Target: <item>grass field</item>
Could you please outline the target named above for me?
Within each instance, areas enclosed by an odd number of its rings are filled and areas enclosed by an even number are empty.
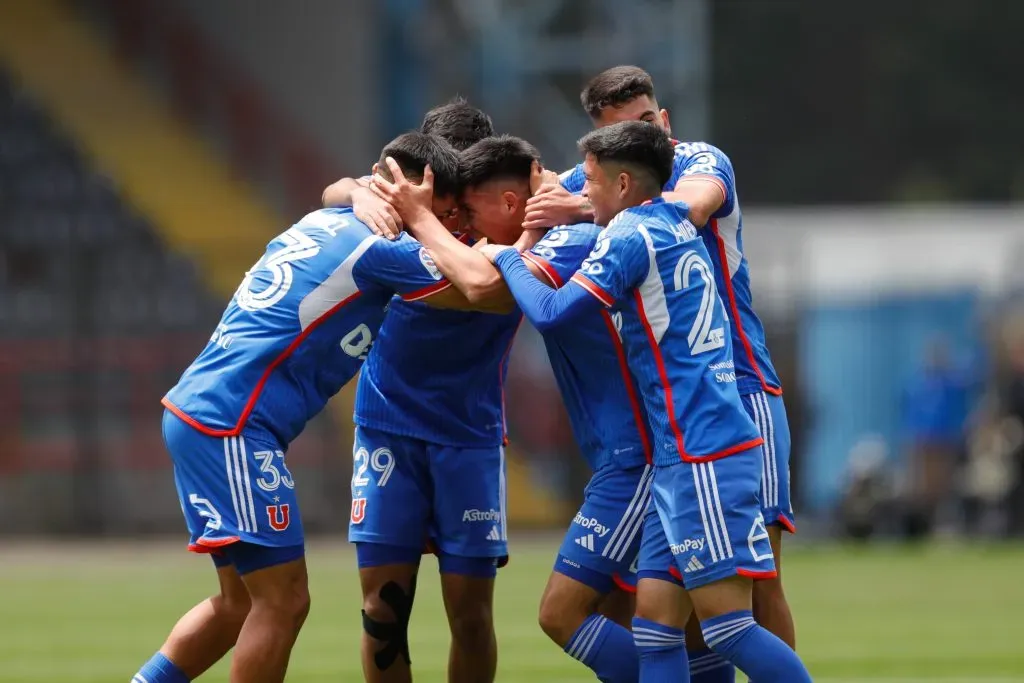
[[[1024,680],[1024,547],[955,545],[917,549],[885,547],[862,550],[832,547],[794,550],[787,558],[786,581],[797,618],[800,650],[817,681],[883,681],[887,683],[927,681],[1001,683]],[[208,559],[191,557],[172,544],[107,545],[36,545],[5,542],[0,554],[0,683],[108,683],[125,681],[155,649],[177,617],[212,588],[214,578]],[[313,608],[294,654],[288,680],[297,683],[358,682],[359,594],[352,555],[340,541],[311,541],[310,567]],[[552,537],[515,541],[513,562],[499,576],[496,611],[500,651],[499,680],[503,683],[581,682],[595,680],[546,639],[535,624],[535,611],[557,541]],[[433,559],[427,559],[413,617],[411,649],[418,682],[443,682],[448,639],[438,595]],[[201,679],[212,682],[227,681],[223,664]]]

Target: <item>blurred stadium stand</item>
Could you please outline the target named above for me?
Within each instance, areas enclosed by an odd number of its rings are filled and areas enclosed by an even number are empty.
[[[794,438],[794,480],[801,514],[826,520],[848,492],[849,455],[881,442],[894,481],[905,477],[908,442],[900,399],[928,341],[941,334],[975,381],[959,495],[998,507],[996,527],[1024,526],[1024,503],[1004,512],[1004,502],[1022,499],[1024,455],[1015,431],[1023,423],[1021,329],[1013,323],[1023,290],[1017,265],[1024,256],[1024,211],[1011,205],[940,203],[906,208],[883,201],[1007,202],[1024,197],[1020,88],[1010,87],[1024,65],[1022,51],[995,54],[1015,39],[1011,17],[993,22],[994,2],[964,14],[962,2],[935,2],[928,13],[894,10],[886,23],[824,3],[720,3],[661,0],[389,0],[367,4],[309,0],[301,5],[255,0],[244,4],[197,0],[34,0],[0,7],[0,532],[180,530],[180,519],[158,430],[159,398],[204,343],[239,277],[277,230],[316,205],[325,182],[365,171],[383,141],[418,122],[424,110],[460,92],[491,112],[498,127],[534,140],[555,169],[576,161],[574,141],[589,126],[575,99],[588,75],[617,62],[637,62],[652,72],[679,138],[711,138],[731,155],[738,170],[757,300],[784,385]],[[510,385],[512,431],[522,455],[513,465],[510,511],[520,522],[557,524],[579,495],[583,477],[536,340],[526,331],[518,345]],[[293,445],[289,463],[303,483],[303,516],[310,530],[341,530],[347,519],[351,388]],[[659,20],[684,33],[647,31]],[[903,59],[896,43],[929,59]],[[972,49],[947,54],[950,40]],[[1024,4],[1001,10],[1024,18]]]

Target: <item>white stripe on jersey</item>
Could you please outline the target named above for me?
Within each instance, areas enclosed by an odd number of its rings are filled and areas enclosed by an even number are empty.
[[[741,265],[744,257],[740,250],[738,236],[740,227],[739,223],[741,214],[738,197],[734,197],[734,202],[732,212],[726,216],[715,220],[718,236],[725,249],[728,268],[728,275],[730,280],[735,276]],[[719,254],[715,253],[713,257],[717,260]],[[723,264],[716,263],[716,267],[722,267]]]
[[[663,284],[656,259],[656,250],[648,230],[642,224],[637,226],[637,230],[643,238],[647,248],[649,260],[648,274],[638,289],[642,300],[645,313],[656,342],[660,344],[671,323]]]
[[[241,531],[247,531],[245,525],[245,521],[241,514],[241,509],[233,471],[232,459],[233,455],[233,437],[226,437],[224,440],[225,463],[226,473],[235,514],[237,528]]]
[[[651,495],[650,489],[653,478],[653,468],[647,464],[642,475],[631,500],[620,521],[602,552],[602,556],[608,557],[614,561],[621,561],[642,526],[643,520],[649,504]]]
[[[337,305],[359,291],[354,279],[353,270],[357,261],[380,237],[372,235],[363,239],[342,263],[325,279],[303,298],[298,307],[298,317],[302,331]]]

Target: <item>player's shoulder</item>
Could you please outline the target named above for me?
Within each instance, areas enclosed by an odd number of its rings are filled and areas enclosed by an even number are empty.
[[[581,172],[582,172],[582,164],[578,164],[560,173],[558,177],[560,181],[564,181],[568,179]]]
[[[645,240],[655,243],[664,242],[673,244],[699,238],[699,233],[687,217],[688,209],[685,203],[665,201],[662,197],[657,197],[651,201],[630,210],[632,218],[635,222],[635,232],[639,233]]]
[[[699,141],[674,141],[674,152],[677,160],[691,160],[695,158],[713,158],[728,161],[728,156],[719,148],[707,142]]]

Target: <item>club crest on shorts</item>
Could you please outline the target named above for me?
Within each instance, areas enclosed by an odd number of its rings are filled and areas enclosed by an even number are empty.
[[[281,504],[279,505],[270,505],[266,506],[266,510],[270,527],[277,531],[284,531],[290,526],[290,504]]]
[[[356,524],[363,522],[365,518],[366,498],[354,498],[352,501],[351,513],[350,517],[351,523]]]

